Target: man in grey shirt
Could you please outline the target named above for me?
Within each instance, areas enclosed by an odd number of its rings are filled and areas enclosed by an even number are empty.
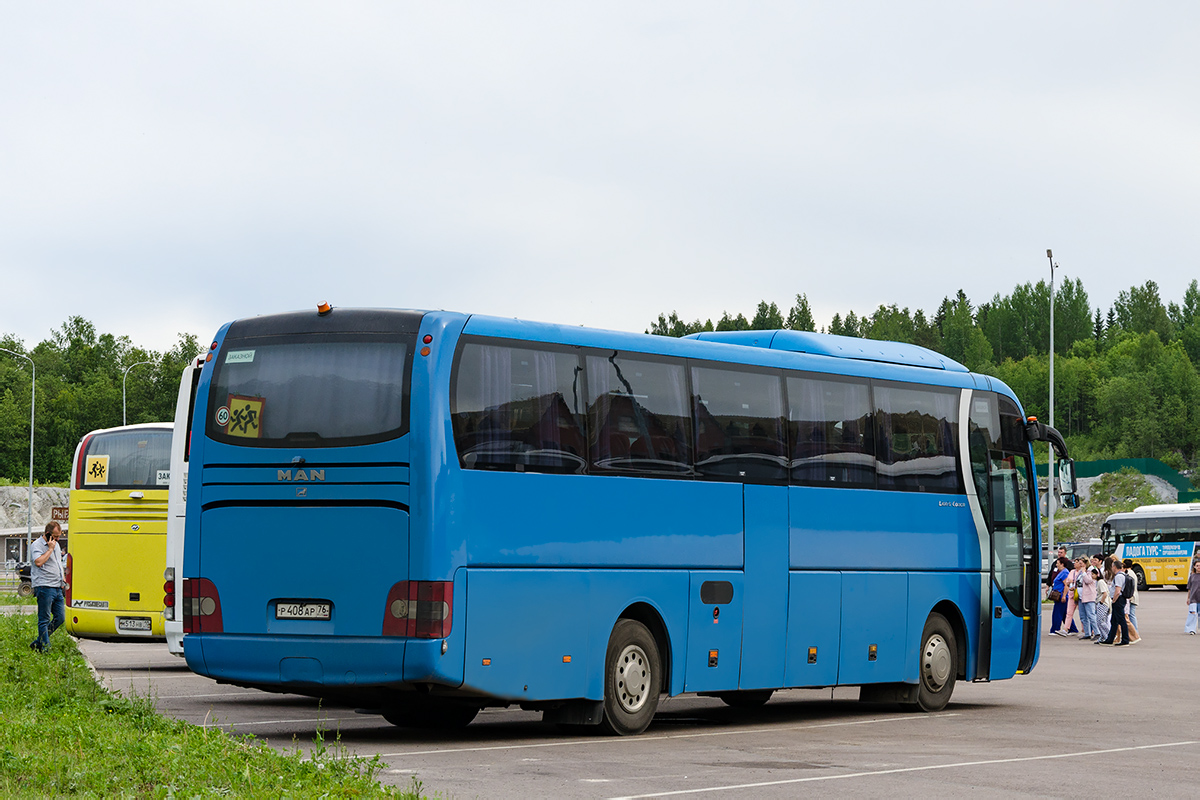
[[[52,521],[46,525],[44,536],[38,538],[31,546],[31,582],[37,599],[38,611],[38,637],[30,645],[35,651],[44,652],[49,648],[49,636],[65,622],[65,616],[63,556],[58,541],[62,534],[60,524]]]

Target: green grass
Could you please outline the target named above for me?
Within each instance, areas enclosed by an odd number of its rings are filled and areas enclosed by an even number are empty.
[[[309,755],[297,748],[282,754],[246,736],[236,736],[159,716],[148,698],[127,698],[98,686],[73,640],[62,632],[55,633],[49,653],[35,654],[28,646],[36,634],[36,618],[30,615],[0,616],[0,796],[194,797],[216,795],[246,797],[419,797],[421,786],[415,781],[407,794],[379,784],[376,777],[384,765],[378,756],[370,760],[349,756],[335,740],[330,746],[319,738]]]
[[[13,606],[36,605],[36,597],[32,596],[28,597],[22,597],[13,592],[0,592],[0,606]]]

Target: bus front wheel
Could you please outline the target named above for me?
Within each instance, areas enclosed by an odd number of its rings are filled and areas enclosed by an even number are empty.
[[[643,732],[649,725],[657,709],[661,683],[661,660],[656,640],[642,623],[631,619],[621,619],[615,625],[607,647],[605,670],[603,727],[609,732],[618,735],[634,735]]]
[[[958,655],[955,635],[949,623],[941,614],[933,613],[929,617],[923,629],[919,659],[920,677],[915,708],[927,712],[941,711],[948,704],[954,688],[958,672]]]

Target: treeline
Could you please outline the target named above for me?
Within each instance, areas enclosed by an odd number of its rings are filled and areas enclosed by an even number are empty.
[[[139,364],[127,372],[127,423],[172,421],[181,373],[186,363],[202,351],[195,335],[180,334],[174,347],[163,354],[134,346],[128,338],[98,333],[91,322],[74,315],[48,338],[29,350],[14,335],[0,335],[0,347],[32,358],[37,368],[33,479],[40,484],[68,481],[74,449],[84,435],[92,430],[122,425],[122,379],[128,366]],[[0,351],[0,477],[19,484],[29,479],[30,362]]]
[[[1180,302],[1164,302],[1154,280],[1122,291],[1107,311],[1092,306],[1081,280],[1066,280],[1054,288],[1055,389],[1055,425],[1067,436],[1073,456],[1081,460],[1108,458],[1158,458],[1179,469],[1196,466],[1200,435],[1200,289],[1193,279]],[[1019,285],[1010,293],[974,307],[963,291],[944,299],[931,317],[923,311],[882,305],[872,313],[836,313],[828,326],[816,327],[806,294],[799,294],[786,314],[774,303],[760,302],[754,316],[724,314],[719,321],[685,321],[675,312],[659,315],[646,332],[660,335],[681,336],[701,331],[790,329],[917,344],[946,355],[974,371],[999,377],[1017,393],[1027,412],[1046,420],[1049,403],[1050,286],[1044,281]]]

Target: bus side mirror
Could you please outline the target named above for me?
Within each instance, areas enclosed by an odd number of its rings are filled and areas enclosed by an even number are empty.
[[[1062,497],[1062,507],[1069,509],[1079,509],[1079,500],[1077,494],[1064,494]]]
[[[1059,490],[1062,495],[1076,495],[1076,487],[1075,466],[1073,460],[1067,458],[1059,460],[1058,464],[1059,482]]]

